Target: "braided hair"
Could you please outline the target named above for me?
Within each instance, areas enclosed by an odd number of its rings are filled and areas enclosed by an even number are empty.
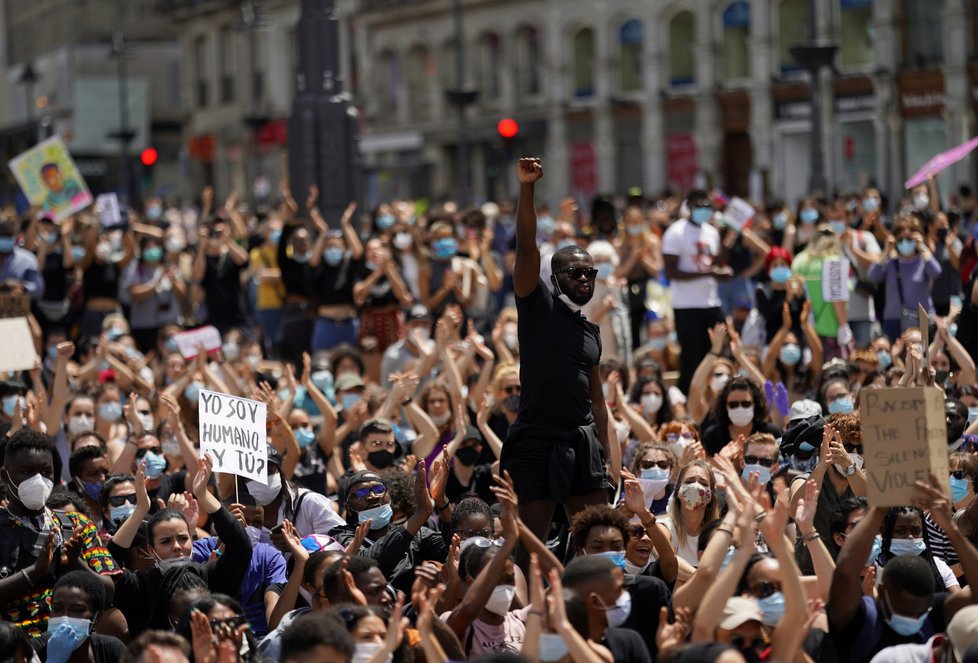
[[[922,511],[912,506],[890,507],[884,521],[882,532],[882,556],[885,561],[884,565],[896,556],[890,552],[896,520],[900,515],[915,515],[919,520],[922,530],[922,537],[925,544],[925,552],[919,556],[926,561],[931,569],[934,580],[934,592],[946,592],[946,586],[934,560],[934,556],[931,550],[929,538]]]

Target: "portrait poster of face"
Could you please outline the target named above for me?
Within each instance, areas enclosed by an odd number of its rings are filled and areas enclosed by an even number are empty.
[[[55,135],[20,154],[9,162],[9,166],[30,204],[39,208],[41,214],[48,216],[59,222],[91,205],[93,201],[93,197],[60,136]]]

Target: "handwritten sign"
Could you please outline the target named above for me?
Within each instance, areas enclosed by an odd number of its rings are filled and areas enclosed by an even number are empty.
[[[106,193],[97,196],[94,207],[94,211],[98,217],[103,228],[112,228],[121,224],[122,220],[122,214],[117,194],[113,193]]]
[[[0,318],[7,318],[26,317],[30,309],[30,296],[25,293],[17,294],[7,293],[5,294],[0,294]]]
[[[913,486],[918,480],[929,484],[929,473],[933,472],[941,483],[942,489],[946,495],[950,494],[948,475],[946,427],[944,394],[940,389],[932,387],[909,387],[905,388],[869,389],[860,392],[864,466],[867,476],[869,505],[883,507],[909,505],[921,493]]]
[[[199,403],[199,431],[201,456],[209,452],[214,460],[214,471],[228,473],[267,483],[266,403],[201,389]]]
[[[834,259],[832,260],[824,260],[822,266],[822,296],[824,302],[849,302],[849,266],[847,260]]]
[[[201,345],[208,352],[214,351],[221,348],[221,337],[219,332],[214,326],[205,326],[173,335],[173,340],[177,345],[178,349],[184,358],[189,359],[195,358]]]
[[[26,318],[22,317],[0,319],[0,338],[4,339],[0,346],[0,371],[16,371],[32,369],[35,364],[37,353],[33,337]]]
[[[738,197],[734,197],[729,200],[723,212],[723,219],[726,224],[739,232],[743,230],[752,219],[755,213],[753,206],[746,201]]]

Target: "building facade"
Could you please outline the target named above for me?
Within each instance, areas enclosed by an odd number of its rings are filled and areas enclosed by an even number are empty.
[[[789,49],[809,39],[809,0],[462,0],[465,53],[464,87],[478,92],[466,115],[470,183],[475,201],[515,194],[512,162],[519,154],[537,154],[546,158],[546,194],[551,201],[571,192],[583,199],[600,192],[684,190],[697,183],[742,195],[778,194],[793,202],[807,191],[810,167],[811,115],[808,74],[796,67]],[[935,152],[968,139],[975,133],[978,96],[978,0],[816,0],[816,37],[839,45],[835,71],[824,70],[820,80],[822,139],[828,182],[833,188],[852,189],[872,180],[892,192]],[[360,109],[363,188],[367,204],[398,196],[436,198],[453,195],[459,187],[457,111],[445,94],[458,86],[453,0],[336,0],[341,29],[344,82]],[[196,181],[247,192],[259,174],[276,183],[295,83],[296,31],[300,0],[173,0],[170,16],[179,26],[189,171]],[[940,179],[943,188],[973,180],[973,165],[965,160]],[[516,119],[519,135],[505,142],[496,129],[502,118]]]

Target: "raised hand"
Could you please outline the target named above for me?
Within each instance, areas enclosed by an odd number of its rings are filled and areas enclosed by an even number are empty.
[[[543,176],[542,161],[538,158],[525,157],[518,160],[518,179],[521,184],[533,184],[540,180]]]
[[[714,327],[707,329],[711,345],[711,351],[715,354],[722,352],[726,339],[726,332],[727,328],[725,323],[718,323],[713,326]]]
[[[805,484],[805,492],[803,498],[798,501],[794,515],[794,519],[799,528],[800,532],[804,535],[808,535],[814,531],[814,519],[818,506],[818,496],[820,491],[816,482],[812,480],[808,480]]]
[[[942,488],[935,474],[930,471],[929,476],[929,484],[921,481],[916,481],[915,486],[922,495],[914,501],[914,505],[922,509],[928,510],[934,522],[946,532],[950,531],[954,526],[952,519],[952,508],[950,498],[943,493]]]
[[[358,524],[353,538],[346,548],[345,551],[348,556],[352,556],[358,554],[364,540],[369,532],[372,522],[372,518]]]
[[[433,511],[433,506],[427,483],[427,475],[425,463],[423,459],[418,459],[417,471],[415,477],[415,494],[417,507],[419,514],[430,516]]]
[[[208,493],[208,485],[213,469],[213,459],[209,453],[198,459],[198,472],[194,477],[192,489],[194,494],[199,500],[203,494]]]
[[[146,485],[145,466],[145,460],[137,464],[137,469],[135,477],[135,488],[137,500],[136,509],[131,517],[137,513],[144,515],[150,511],[151,505]]]
[[[445,504],[445,492],[450,470],[450,459],[447,447],[445,447],[442,452],[441,457],[434,460],[432,467],[432,476],[430,486],[430,493],[433,500],[436,505]]]
[[[660,608],[658,629],[656,635],[656,642],[660,658],[684,642],[689,632],[692,621],[692,616],[689,608],[682,607],[675,610],[675,621],[670,623],[668,617],[668,608],[664,606]]]
[[[191,618],[192,646],[195,662],[200,663],[216,663],[217,659],[217,653],[214,644],[215,638],[209,620],[205,614],[198,609],[194,609],[191,614]]]

